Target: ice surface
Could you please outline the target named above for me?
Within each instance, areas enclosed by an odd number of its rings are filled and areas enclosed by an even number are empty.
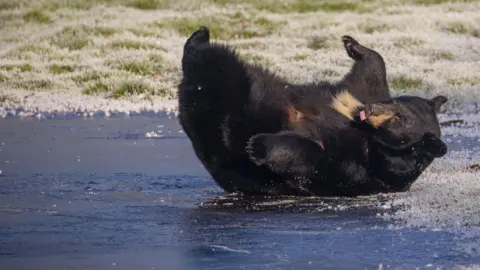
[[[443,138],[450,139],[457,134],[457,139],[447,144],[452,148],[447,156],[436,160],[408,192],[348,199],[342,198],[284,198],[256,200],[235,195],[225,196],[197,160],[185,134],[179,133],[178,119],[165,117],[132,116],[123,118],[115,115],[109,118],[100,117],[88,118],[82,117],[37,119],[12,117],[2,120],[0,132],[0,191],[0,223],[3,232],[0,244],[2,265],[13,266],[7,269],[28,269],[43,262],[52,269],[70,268],[74,265],[91,265],[90,269],[105,269],[105,261],[117,269],[137,269],[152,265],[172,255],[193,263],[180,269],[198,269],[198,265],[228,263],[258,269],[254,266],[322,268],[377,268],[381,262],[383,269],[402,269],[429,268],[452,269],[454,265],[475,268],[480,262],[479,173],[466,167],[480,161],[478,137],[464,137],[466,127],[459,126]],[[441,119],[455,119],[463,115],[453,115]],[[148,136],[152,134],[171,134],[164,137]],[[122,257],[115,257],[116,252],[125,253]]]

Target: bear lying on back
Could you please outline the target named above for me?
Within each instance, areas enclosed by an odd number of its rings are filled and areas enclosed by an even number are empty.
[[[352,134],[352,142],[356,140],[359,144],[365,140],[361,136],[369,136],[361,127],[350,127],[351,121],[329,106],[334,96],[342,87],[347,87],[361,102],[369,103],[390,98],[386,81],[385,65],[381,56],[374,51],[362,46],[352,38],[345,36],[343,39],[346,51],[356,61],[351,70],[342,81],[336,84],[325,82],[303,85],[294,85],[257,66],[249,65],[240,60],[235,52],[229,47],[210,43],[208,29],[200,28],[186,41],[182,63],[183,77],[179,89],[179,98],[180,122],[191,141],[196,155],[219,185],[228,192],[240,191],[246,193],[310,195],[321,194],[316,191],[305,190],[302,184],[294,181],[304,176],[301,171],[298,175],[273,170],[269,160],[262,157],[261,147],[253,149],[255,139],[250,140],[254,136],[260,133],[270,136],[283,130],[311,141],[320,138],[326,149],[336,152],[335,147],[341,144],[344,136],[336,136],[341,133]],[[421,163],[408,165],[421,167],[420,172],[431,162],[429,154],[416,150],[405,154],[418,157]],[[341,191],[330,192],[330,195],[342,195]],[[245,146],[250,139],[249,147],[250,157]],[[261,137],[257,135],[258,145],[262,145]],[[353,133],[359,133],[360,137],[354,138]],[[385,172],[393,168],[387,166]],[[382,181],[382,179],[375,179],[371,181]],[[370,193],[369,189],[361,191]],[[263,148],[269,152],[268,147]]]

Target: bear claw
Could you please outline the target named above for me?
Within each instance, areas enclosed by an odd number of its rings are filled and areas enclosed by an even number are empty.
[[[344,44],[345,49],[349,57],[350,57],[355,60],[359,60],[361,58],[361,54],[359,50],[360,45],[359,42],[352,37],[347,35],[345,35],[341,37],[341,38]]]
[[[251,137],[247,143],[246,150],[249,156],[249,159],[259,166],[265,164],[266,162],[266,150],[264,142],[264,138],[260,135],[256,135],[252,137]]]
[[[344,44],[348,44],[347,43],[351,45],[359,45],[359,42],[354,39],[353,37],[346,35],[342,36],[341,38],[344,43]]]

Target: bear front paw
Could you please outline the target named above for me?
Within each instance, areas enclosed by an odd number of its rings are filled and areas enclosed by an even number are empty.
[[[254,162],[258,166],[262,165],[266,163],[267,154],[267,150],[265,144],[266,135],[256,135],[252,137],[251,137],[249,141],[247,142],[246,151],[248,153],[250,160]]]
[[[342,41],[343,41],[345,46],[348,44],[351,45],[359,45],[359,42],[357,41],[352,37],[348,35],[345,35],[341,37]]]

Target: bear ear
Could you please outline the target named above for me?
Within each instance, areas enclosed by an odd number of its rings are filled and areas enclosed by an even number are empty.
[[[446,144],[439,138],[433,134],[432,133],[428,133],[424,135],[423,140],[423,145],[425,149],[427,154],[434,158],[437,158],[442,157],[446,154],[448,149]]]
[[[428,100],[428,102],[435,112],[436,113],[438,113],[439,110],[444,103],[448,101],[448,98],[444,96],[440,95]]]

